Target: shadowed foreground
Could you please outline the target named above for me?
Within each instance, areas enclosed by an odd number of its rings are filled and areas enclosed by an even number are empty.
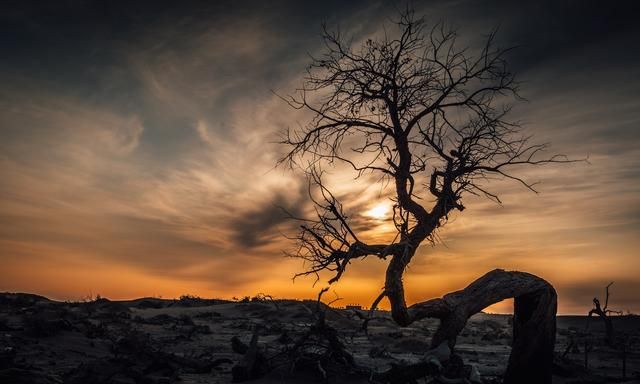
[[[39,296],[23,294],[0,294],[0,383],[230,383],[232,369],[244,356],[234,352],[233,339],[239,344],[248,345],[257,326],[257,347],[266,352],[290,348],[314,321],[315,301],[270,300],[262,296],[243,302],[233,302],[185,297],[180,300],[143,299],[117,302],[104,299],[81,303],[64,303],[51,301]],[[586,317],[559,317],[557,322],[556,359],[554,366],[554,383],[582,383],[637,382],[640,374],[640,318],[633,316],[622,316],[612,318],[617,331],[628,336],[628,349],[626,353],[626,379],[622,379],[622,360],[619,352],[606,346],[604,339],[604,326],[594,322],[589,327],[588,370],[584,369],[584,348],[581,344],[586,324]],[[327,310],[326,320],[362,369],[372,373],[421,361],[438,327],[438,320],[424,319],[416,321],[407,327],[397,327],[387,312],[378,311],[364,333],[360,313],[355,310]],[[509,315],[492,315],[480,313],[471,317],[458,336],[455,346],[456,354],[474,374],[469,376],[478,382],[501,382],[511,349],[513,318]],[[285,363],[254,382],[342,382],[365,383],[372,377],[330,365],[323,367],[306,364],[303,355],[296,364]],[[438,379],[424,382],[447,382],[447,372]]]

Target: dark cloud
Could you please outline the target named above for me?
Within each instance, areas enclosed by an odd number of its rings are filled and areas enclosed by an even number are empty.
[[[465,41],[469,39],[469,35],[474,35],[477,44],[478,38],[497,28],[497,43],[504,47],[508,46],[517,47],[510,55],[510,65],[519,73],[534,69],[557,57],[571,57],[575,62],[574,71],[588,71],[594,65],[601,65],[611,61],[613,53],[616,62],[628,64],[637,62],[639,55],[637,51],[629,48],[640,35],[640,29],[637,24],[636,19],[640,6],[635,0],[619,1],[615,5],[594,1],[569,0],[519,1],[497,0],[480,2],[468,0],[454,2],[438,1],[422,3],[418,5],[432,22],[443,21],[455,28],[459,28]],[[603,45],[609,48],[600,52],[595,56],[587,53],[590,47]]]
[[[258,203],[258,207],[247,211],[238,210],[230,221],[229,225],[233,232],[232,239],[242,247],[251,248],[267,245],[275,240],[281,240],[283,233],[294,231],[299,223],[291,218],[300,218],[305,216],[305,211],[304,207],[308,205],[307,196],[299,187],[292,193],[277,192],[271,199]],[[288,225],[283,227],[283,223]]]

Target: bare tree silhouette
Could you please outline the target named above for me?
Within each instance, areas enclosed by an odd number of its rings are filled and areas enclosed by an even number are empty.
[[[609,296],[610,296],[609,288],[615,283],[611,281],[605,288],[606,295],[604,307],[601,306],[599,299],[594,297],[593,300],[594,308],[589,311],[588,315],[590,319],[594,314],[601,317],[605,325],[605,329],[606,333],[605,340],[609,346],[614,346],[614,331],[613,324],[609,315],[611,313],[615,313],[621,316],[622,312],[621,311],[613,310],[608,309]]]
[[[556,292],[548,282],[527,273],[495,270],[486,274],[463,290],[408,307],[404,295],[403,274],[422,242],[436,242],[436,231],[446,223],[451,212],[465,210],[461,199],[467,194],[484,196],[500,204],[499,195],[486,187],[493,178],[508,178],[535,192],[535,184],[516,174],[518,168],[571,161],[562,155],[543,157],[548,145],[532,143],[519,124],[507,119],[513,100],[519,100],[518,85],[506,62],[507,49],[495,48],[493,32],[476,53],[456,44],[457,34],[440,24],[428,30],[423,19],[407,9],[396,22],[397,34],[386,30],[380,37],[368,40],[356,48],[339,33],[324,29],[325,52],[309,66],[302,88],[294,95],[282,98],[293,107],[310,112],[313,116],[307,125],[288,131],[282,141],[290,148],[281,162],[304,168],[316,193],[310,193],[318,216],[313,219],[303,218],[293,255],[307,261],[308,269],[299,275],[317,275],[322,271],[332,271],[331,284],[340,279],[351,262],[371,256],[388,261],[384,288],[372,306],[372,310],[386,297],[390,302],[393,319],[402,327],[425,317],[441,318],[440,328],[432,340],[432,349],[445,342],[453,349],[457,336],[470,316],[488,306],[509,297],[515,297],[514,341],[505,383],[550,383],[553,346],[555,339]],[[389,243],[369,244],[359,237],[341,203],[323,181],[323,167],[342,162],[351,167],[360,180],[366,181],[365,175],[378,175],[380,182],[390,181],[394,188],[393,222],[398,235]]]

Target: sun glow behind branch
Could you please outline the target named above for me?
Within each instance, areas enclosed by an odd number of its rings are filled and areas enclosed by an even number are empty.
[[[365,215],[371,218],[378,220],[383,220],[388,218],[390,214],[391,210],[391,205],[387,202],[380,202],[365,212]]]

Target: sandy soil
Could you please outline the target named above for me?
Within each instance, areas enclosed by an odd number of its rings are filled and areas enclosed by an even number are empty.
[[[234,302],[193,298],[166,300],[151,298],[120,302],[103,299],[81,303],[60,303],[35,295],[0,293],[0,383],[117,383],[121,384],[216,383],[232,382],[231,369],[243,356],[232,351],[232,337],[248,345],[256,325],[260,330],[258,343],[262,351],[272,355],[291,346],[314,322],[315,302],[283,301]],[[626,345],[626,377],[623,377],[623,347],[613,348],[603,345],[603,326],[599,319],[592,319],[586,332],[586,317],[558,317],[556,383],[604,383],[611,382],[640,383],[640,318],[636,316],[615,317],[614,323],[620,342]],[[367,335],[361,329],[362,321],[353,310],[329,310],[326,322],[338,331],[339,337],[362,369],[377,373],[397,364],[421,361],[438,323],[434,320],[424,320],[403,328],[396,326],[386,312],[379,312],[369,324]],[[479,314],[471,318],[458,341],[456,352],[468,366],[480,373],[483,382],[499,382],[510,352],[511,328],[509,315]],[[323,382],[321,369],[301,365],[295,369],[276,369],[254,382],[261,383],[290,382]],[[367,376],[334,368],[325,372],[328,382],[367,383]],[[588,349],[588,369],[584,368],[586,342]]]

